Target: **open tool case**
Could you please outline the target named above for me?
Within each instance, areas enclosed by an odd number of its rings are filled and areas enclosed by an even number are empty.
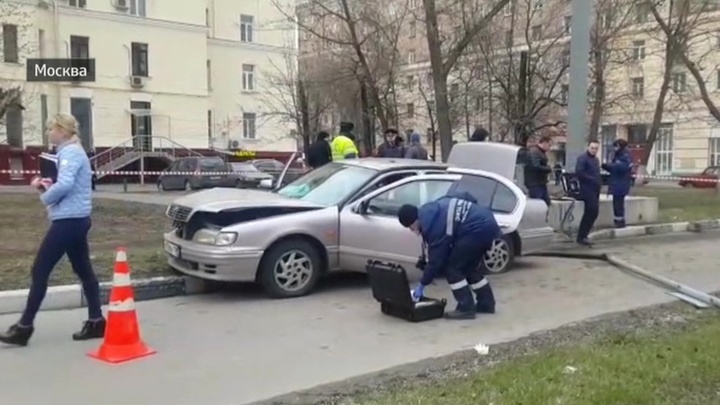
[[[447,301],[424,297],[418,302],[413,301],[406,272],[404,268],[398,264],[369,260],[365,268],[369,276],[374,299],[381,303],[381,310],[383,314],[401,318],[413,322],[420,322],[443,317]]]

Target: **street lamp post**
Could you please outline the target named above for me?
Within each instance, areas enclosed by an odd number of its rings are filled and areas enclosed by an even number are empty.
[[[566,167],[573,171],[576,159],[584,152],[588,130],[586,126],[586,118],[588,103],[588,80],[589,70],[588,61],[591,48],[591,34],[593,10],[593,4],[591,0],[573,0],[571,8],[570,57],[569,79],[568,124],[566,151]]]

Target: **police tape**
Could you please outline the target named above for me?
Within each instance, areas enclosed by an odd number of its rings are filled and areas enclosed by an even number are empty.
[[[92,173],[96,175],[109,176],[107,175],[128,176],[138,176],[142,175],[149,176],[163,176],[167,175],[180,176],[208,176],[239,175],[256,175],[264,172],[252,171],[222,172],[180,172],[158,171],[93,171]],[[40,170],[14,170],[0,169],[0,174],[19,175],[40,175],[42,174]],[[299,173],[304,173],[304,171],[295,169],[291,169],[287,172],[292,174]],[[280,174],[280,172],[269,172],[266,174]]]
[[[189,172],[171,171],[93,171],[93,174],[101,176],[169,176],[225,176],[234,175],[238,176],[247,175],[257,175],[259,171],[243,171],[231,172],[227,171],[219,172],[202,172],[188,171]],[[720,182],[719,178],[697,177],[693,176],[689,177],[675,176],[641,175],[633,175],[635,181],[642,180],[671,181],[681,183],[716,183]],[[19,175],[41,175],[41,170],[14,170],[0,169],[0,174]],[[305,173],[307,170],[293,169],[292,168],[287,171],[292,174]],[[282,172],[278,171],[266,174],[279,174]]]

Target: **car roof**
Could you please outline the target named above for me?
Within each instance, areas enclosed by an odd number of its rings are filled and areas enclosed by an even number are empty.
[[[444,169],[448,167],[448,165],[444,163],[427,160],[408,159],[400,158],[381,158],[369,157],[371,158],[347,159],[339,162],[346,165],[361,167],[381,171],[402,169],[405,168],[429,168]]]

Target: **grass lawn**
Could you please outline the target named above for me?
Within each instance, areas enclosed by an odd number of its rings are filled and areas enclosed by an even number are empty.
[[[162,232],[170,226],[169,220],[164,216],[163,206],[101,199],[94,199],[93,226],[90,234],[91,252],[95,270],[102,281],[109,281],[112,276],[115,248],[126,247],[133,278],[172,274],[166,264],[162,248]],[[1,193],[0,198],[0,206],[2,210],[0,217],[0,261],[0,290],[28,288],[29,284],[31,267],[35,254],[48,226],[46,211],[35,194],[19,194]],[[51,276],[51,285],[73,284],[77,281],[66,258],[63,259]]]
[[[695,405],[720,403],[720,318],[714,311],[691,322],[690,327],[672,332],[637,332],[630,335],[611,335],[598,338],[594,344],[563,347],[533,355],[503,362],[487,370],[463,379],[421,388],[409,388],[352,403],[370,405],[455,405],[463,404],[482,405],[553,405],[557,404],[580,405]]]
[[[657,197],[659,201],[659,222],[673,222],[690,221],[708,219],[716,219],[720,218],[720,195],[713,189],[671,188],[649,187],[636,187],[631,191],[632,195],[653,197]]]

